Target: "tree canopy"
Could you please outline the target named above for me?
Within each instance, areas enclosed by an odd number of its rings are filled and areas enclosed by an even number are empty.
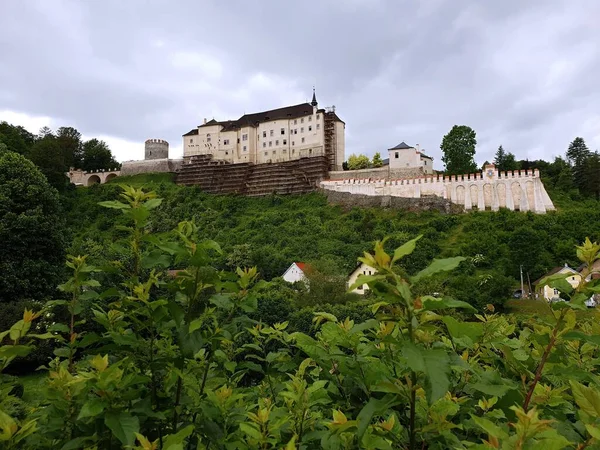
[[[444,136],[440,147],[443,153],[442,160],[444,162],[447,174],[456,174],[471,173],[477,171],[477,166],[474,159],[475,153],[475,148],[477,143],[475,130],[465,125],[454,125],[447,135]]]
[[[494,163],[499,171],[512,171],[520,169],[515,156],[515,155],[510,152],[507,153],[504,149],[502,145],[500,145],[495,155]]]
[[[368,156],[362,154],[358,155],[353,154],[348,157],[347,165],[349,170],[353,170],[364,169],[368,168],[370,165],[370,161]]]
[[[65,236],[64,221],[61,216],[58,195],[35,165],[24,157],[12,151],[0,150],[0,302],[10,302],[26,299],[44,299],[54,292],[59,281],[64,262]]]

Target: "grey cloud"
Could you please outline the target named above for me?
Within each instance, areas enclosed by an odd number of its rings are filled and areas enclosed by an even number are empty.
[[[87,135],[101,134],[141,143],[147,137],[163,137],[179,147],[182,134],[201,122],[203,117],[234,118],[241,114],[303,101],[310,97],[312,84],[316,84],[320,105],[336,105],[338,113],[347,122],[347,153],[383,151],[401,141],[420,144],[437,160],[436,167],[441,168],[439,142],[453,124],[468,124],[478,132],[478,161],[489,160],[500,143],[521,158],[549,157],[563,152],[571,139],[585,132],[591,148],[600,147],[597,79],[600,61],[595,45],[600,39],[600,32],[594,22],[600,15],[600,4],[592,0],[583,0],[574,5],[566,0],[482,2],[443,0],[400,2],[392,0],[313,0],[293,3],[268,0],[259,2],[206,0],[201,2],[184,0],[78,2],[74,0],[4,2],[0,16],[0,109],[50,117],[78,128]]]

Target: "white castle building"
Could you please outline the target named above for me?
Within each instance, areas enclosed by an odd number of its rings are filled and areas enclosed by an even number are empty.
[[[218,121],[214,119],[207,121],[183,135],[184,159],[197,155],[212,155],[213,159],[233,163],[252,163],[257,164],[283,162],[307,157],[324,156],[328,158],[330,170],[341,170],[345,155],[345,123],[335,114],[335,107],[319,109],[314,90],[312,102],[244,115],[236,120]]]

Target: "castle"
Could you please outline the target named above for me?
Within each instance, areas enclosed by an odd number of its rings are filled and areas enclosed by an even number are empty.
[[[319,109],[314,90],[311,103],[306,103],[255,113],[245,114],[236,120],[217,121],[213,119],[200,125],[183,135],[184,160],[201,155],[211,155],[213,160],[222,161],[233,164],[242,163],[260,164],[277,163],[322,156],[327,158],[329,170],[341,170],[345,155],[345,123],[335,114],[335,107]]]

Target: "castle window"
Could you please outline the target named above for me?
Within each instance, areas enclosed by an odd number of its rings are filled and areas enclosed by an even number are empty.
[[[312,149],[309,149],[309,153],[312,154]]]
[[[269,141],[269,147],[273,146],[272,145],[272,141]]]
[[[287,152],[287,149],[283,149],[283,152]]]
[[[230,142],[229,139],[224,139],[223,144],[225,145],[229,145]]]
[[[285,128],[281,128],[281,129],[280,132],[281,130],[281,135],[285,135]]]
[[[309,122],[313,121],[312,120],[312,116],[309,116],[308,119]]]
[[[243,151],[247,151],[247,146],[243,146]]]
[[[304,118],[301,118],[301,123],[304,123]]]
[[[242,140],[245,141],[249,140],[248,139],[248,134],[243,134],[242,136]]]
[[[263,131],[263,138],[266,138],[266,131]]]
[[[293,142],[292,140],[292,146],[296,145],[295,144],[294,140]]]
[[[190,143],[193,143],[193,138],[190,138]]]
[[[279,144],[279,140],[276,140],[275,143],[276,146],[280,145]]]
[[[309,132],[312,131],[312,126],[309,126],[308,129]]]
[[[270,136],[273,137],[274,135],[274,130],[270,130]]]
[[[294,134],[297,134],[297,129],[294,129]]]
[[[292,154],[295,154],[295,149],[292,149]]]
[[[399,157],[399,152],[395,152],[395,159],[398,159]]]
[[[273,155],[277,154],[276,153],[276,150],[273,150]]]
[[[317,123],[316,128],[318,131],[320,129],[320,125],[321,124]]]
[[[319,120],[320,116],[321,115],[317,114],[316,119]]]
[[[303,137],[302,136],[301,142],[304,143],[305,142],[305,138]]]
[[[239,144],[240,143],[240,139],[238,137],[237,139],[237,143]]]
[[[298,124],[297,123],[297,119],[294,120],[294,125]]]
[[[267,141],[263,142],[263,148],[267,147],[266,146],[266,142]]]
[[[226,151],[225,154],[228,155],[228,151]]]
[[[207,135],[207,142],[211,142],[211,137]]]
[[[287,145],[287,141],[285,138],[283,141],[283,145]]]
[[[304,127],[301,127],[301,133],[304,133]]]
[[[265,151],[264,154],[264,156],[268,156],[268,152]]]
[[[424,165],[427,165],[427,160],[424,160]]]

